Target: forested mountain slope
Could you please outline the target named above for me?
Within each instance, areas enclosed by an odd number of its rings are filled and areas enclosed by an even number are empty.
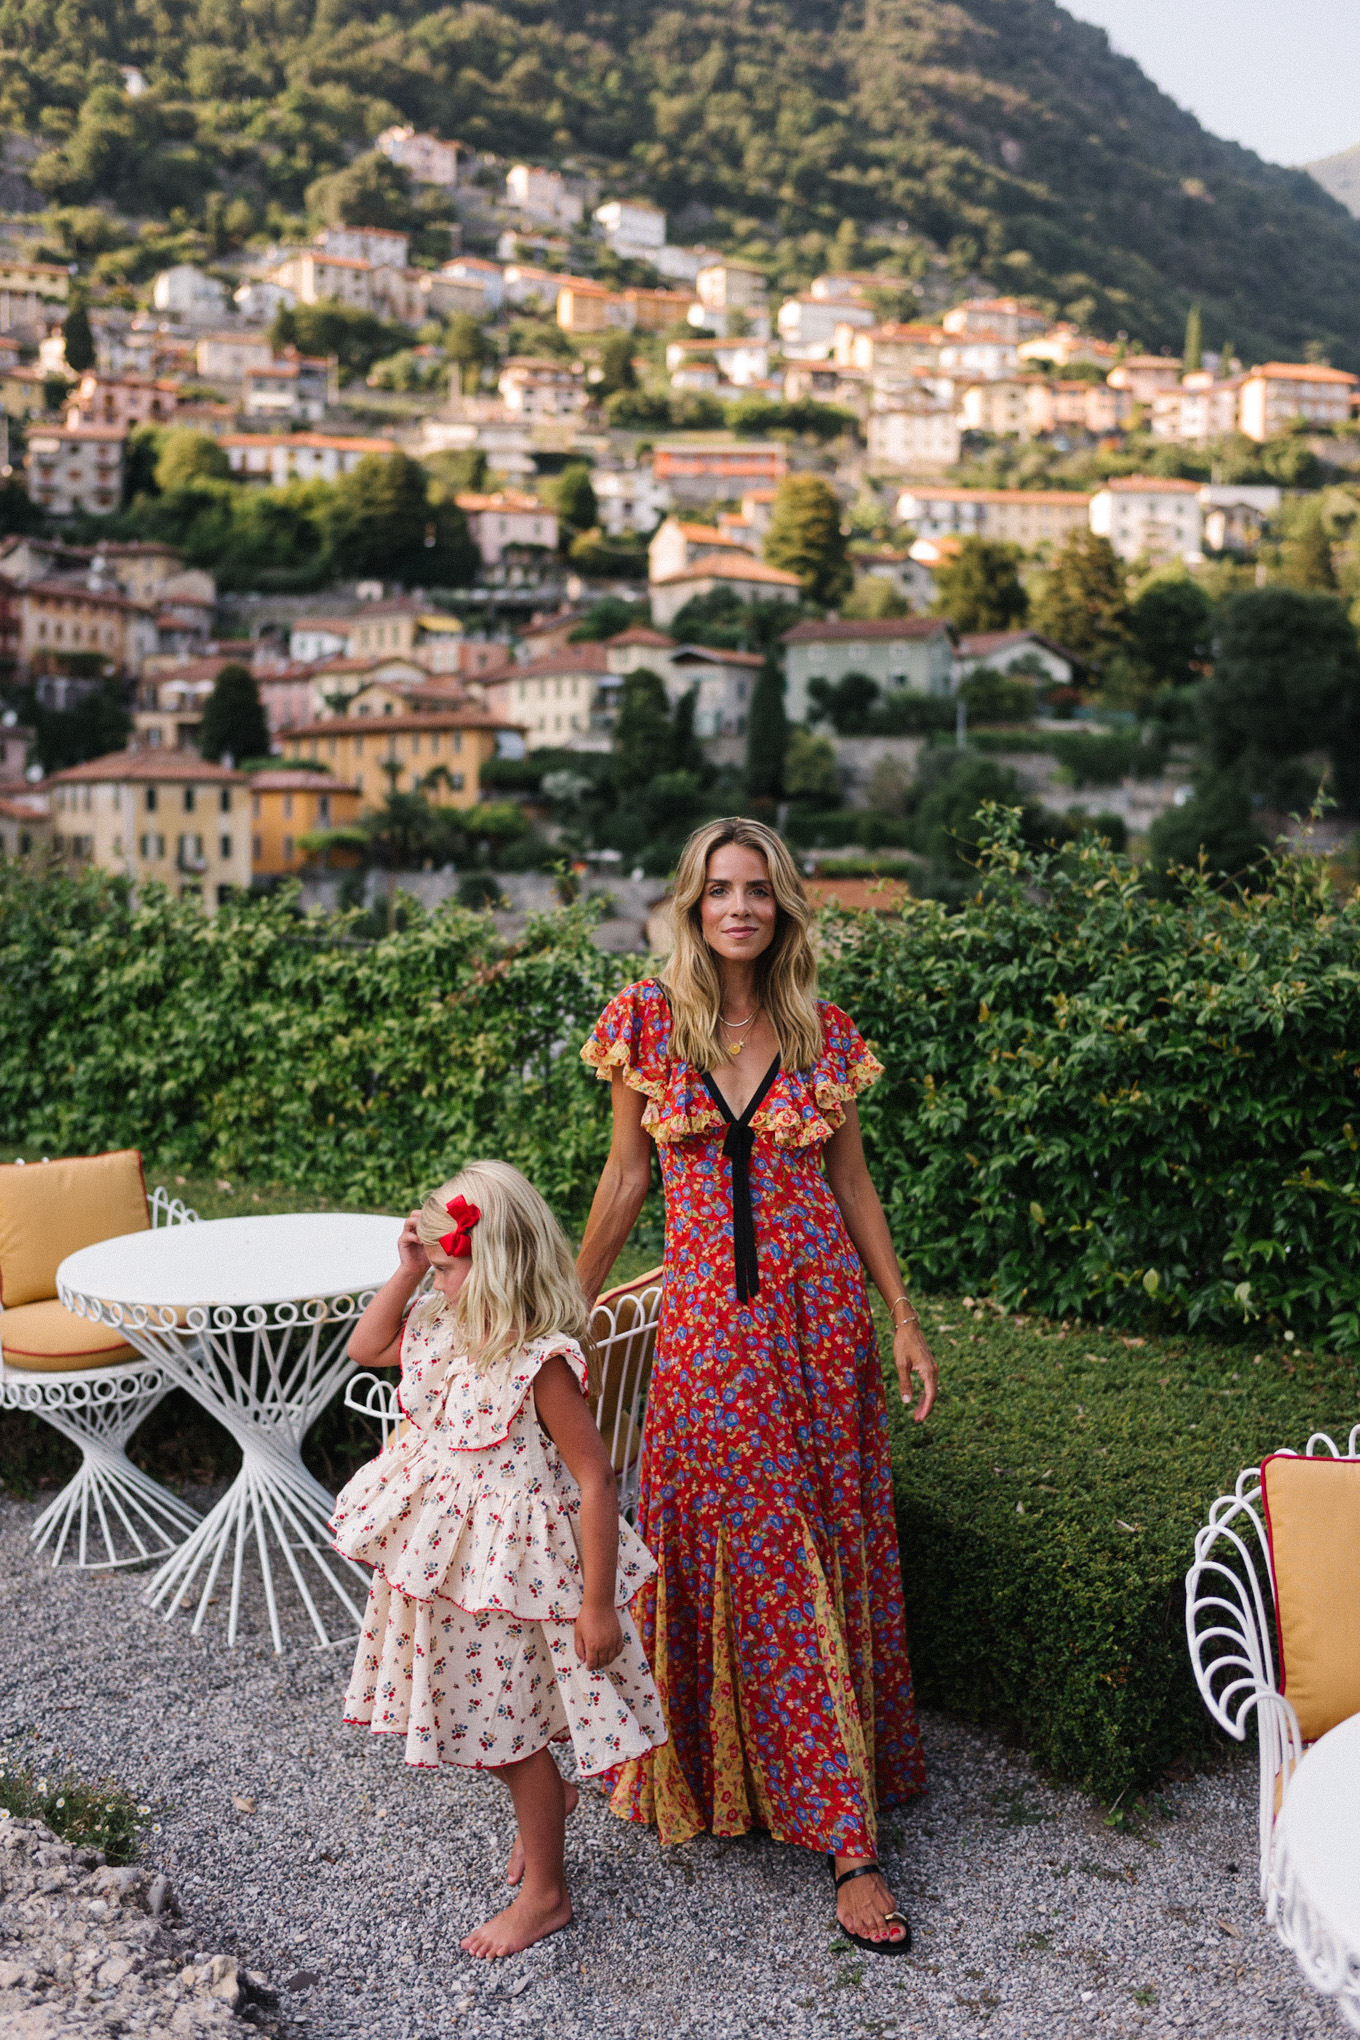
[[[1360,366],[1360,225],[1303,171],[1278,168],[1207,134],[1093,29],[1046,0],[703,0],[681,8],[634,0],[516,0],[428,9],[403,0],[0,0],[0,125],[44,133],[52,145],[32,174],[50,195],[202,220],[214,190],[298,210],[307,186],[399,116],[507,155],[584,163],[690,217],[696,235],[757,254],[782,284],[815,270],[844,220],[865,231],[904,221],[973,272],[1156,346],[1178,341],[1189,300],[1201,300],[1209,345],[1231,337],[1246,359],[1296,355],[1313,339],[1339,364]],[[154,89],[134,101],[124,96],[116,65],[140,65]]]
[[[1360,216],[1360,143],[1337,153],[1303,166],[1318,183],[1353,214]]]

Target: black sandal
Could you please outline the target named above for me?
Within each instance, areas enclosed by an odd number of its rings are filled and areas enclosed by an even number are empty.
[[[838,1931],[857,1946],[877,1955],[894,1955],[909,1952],[912,1942],[910,1923],[901,1911],[896,1909],[883,1916],[885,1925],[900,1924],[904,1930],[901,1938],[877,1940],[855,1933],[837,1919]],[[880,1866],[875,1862],[866,1863],[840,1874],[835,1874],[835,1856],[829,1854],[828,1861],[832,1864],[834,1885],[837,1892],[843,1885],[857,1878],[873,1874],[882,1874]]]

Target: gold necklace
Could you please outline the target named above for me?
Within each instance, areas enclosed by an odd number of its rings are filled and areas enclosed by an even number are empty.
[[[753,1012],[745,1021],[738,1023],[731,1022],[724,1016],[720,1015],[722,1025],[734,1031],[749,1027],[759,1015],[760,1009],[756,1008]],[[729,1042],[726,1046],[729,1057],[734,1058],[740,1055],[745,1045],[744,1041]]]

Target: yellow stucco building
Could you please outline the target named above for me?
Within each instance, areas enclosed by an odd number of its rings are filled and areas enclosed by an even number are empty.
[[[523,737],[520,728],[485,709],[470,706],[438,712],[331,716],[282,733],[285,759],[323,763],[335,777],[356,789],[365,808],[379,806],[390,790],[406,793],[422,791],[433,805],[467,809],[482,802],[481,770],[495,755],[522,755]]]
[[[362,800],[358,789],[326,772],[267,768],[249,775],[252,871],[255,878],[295,876],[317,863],[317,857],[301,847],[301,839],[313,833],[353,825],[358,819]]]

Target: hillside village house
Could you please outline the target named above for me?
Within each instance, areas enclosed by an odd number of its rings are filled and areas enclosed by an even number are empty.
[[[1179,387],[1155,392],[1149,405],[1149,424],[1153,437],[1199,445],[1238,430],[1241,378],[1231,378],[1220,381],[1208,372],[1186,373]]]
[[[649,464],[639,463],[618,468],[594,468],[591,477],[602,529],[611,536],[650,530],[670,506],[669,491],[658,485]]]
[[[654,262],[656,253],[665,245],[667,217],[663,210],[644,201],[613,199],[596,208],[593,216],[613,252],[625,259],[639,259]]]
[[[332,482],[353,470],[366,455],[388,458],[398,450],[394,441],[380,438],[337,436],[314,432],[261,434],[223,433],[219,439],[235,477],[282,489],[288,482],[318,480]]]
[[[466,809],[482,801],[481,769],[489,759],[498,755],[523,755],[523,729],[488,710],[472,705],[443,712],[381,716],[333,715],[282,733],[285,759],[305,759],[326,765],[336,778],[355,787],[367,806],[379,806],[389,792],[422,791],[433,805]]]
[[[1060,322],[1039,336],[1023,340],[1018,347],[1018,357],[1021,363],[1045,361],[1061,370],[1077,363],[1090,363],[1107,372],[1117,364],[1118,350],[1114,344],[1093,339],[1081,332],[1080,328],[1068,322]]]
[[[324,227],[315,237],[317,247],[325,257],[363,261],[375,267],[387,266],[400,271],[406,268],[409,258],[409,234],[400,230],[368,226],[340,225]]]
[[[1154,559],[1177,557],[1190,561],[1202,557],[1202,509],[1199,484],[1194,481],[1135,476],[1112,479],[1090,499],[1089,521],[1091,530],[1107,538],[1120,558],[1132,560],[1144,555]]]
[[[786,655],[786,710],[791,722],[806,722],[810,704],[809,684],[816,678],[834,684],[850,673],[865,674],[886,692],[907,692],[942,697],[950,692],[954,653],[953,638],[944,620],[912,617],[877,621],[801,621],[783,636]]]
[[[573,335],[589,335],[614,330],[632,330],[635,315],[623,294],[611,291],[606,286],[587,279],[563,279],[556,300],[556,322],[563,331]]]
[[[1360,388],[1360,377],[1333,368],[1309,364],[1285,364],[1272,362],[1252,369],[1242,378],[1239,402],[1239,429],[1258,443],[1288,429],[1296,420],[1316,426],[1333,426],[1348,421],[1353,393]]]
[[[1045,542],[1060,546],[1072,531],[1088,528],[1090,497],[1070,491],[972,489],[922,483],[905,488],[897,498],[897,519],[913,526],[918,537],[967,536],[1017,543],[1029,549]]]
[[[696,690],[693,730],[700,739],[745,736],[750,699],[764,661],[759,653],[694,646],[678,646],[668,659],[667,693],[673,707],[691,689]]]
[[[52,833],[49,798],[46,794],[0,785],[0,857],[13,860],[44,855],[50,846]]]
[[[302,250],[290,256],[267,273],[265,279],[293,293],[300,303],[313,304],[332,297],[355,310],[368,311],[373,309],[371,280],[373,265],[367,260],[324,253],[314,250]]]
[[[573,374],[570,366],[558,361],[513,356],[506,363],[499,376],[497,387],[509,415],[527,420],[569,417],[587,407],[590,397],[582,376]]]
[[[914,369],[937,370],[944,337],[943,328],[921,323],[886,322],[860,329],[846,322],[836,328],[833,358],[842,366],[862,369],[878,377],[909,374]]]
[[[733,553],[750,554],[752,549],[743,538],[730,536],[716,526],[687,521],[675,516],[668,516],[654,533],[648,545],[649,580],[654,583],[687,569],[698,559],[712,552],[729,551]]]
[[[256,879],[296,876],[317,862],[316,854],[303,849],[301,839],[311,833],[354,825],[359,818],[361,804],[358,789],[323,772],[267,768],[249,775],[252,872]]]
[[[1158,392],[1174,389],[1179,385],[1183,366],[1182,361],[1175,356],[1127,356],[1109,371],[1107,381],[1112,388],[1128,391],[1134,402],[1148,405]]]
[[[28,496],[50,515],[66,515],[77,510],[96,515],[108,515],[120,507],[122,498],[125,431],[116,425],[78,425],[60,426],[34,425],[29,433],[25,462]]]
[[[272,345],[266,332],[229,331],[205,334],[198,340],[195,353],[195,364],[199,375],[211,381],[233,383],[240,382],[249,371],[270,366],[275,359]]]
[[[1040,671],[1050,684],[1071,685],[1078,676],[1078,663],[1072,655],[1037,631],[1019,630],[967,634],[959,638],[954,665],[954,679],[957,684],[982,666],[1005,674],[1021,664],[1027,672]]]
[[[986,334],[1017,343],[1041,334],[1047,329],[1048,321],[1044,314],[1021,304],[1013,297],[968,299],[956,305],[944,315],[941,324],[947,334],[959,336]]]
[[[249,888],[251,877],[249,828],[243,775],[182,752],[149,750],[117,752],[52,775],[43,785],[51,803],[54,852],[75,871],[92,864],[137,880],[156,879],[179,896],[196,895],[210,913],[233,891]]]
[[[395,655],[410,657],[414,651],[423,611],[416,601],[399,600],[363,602],[346,614],[296,619],[289,628],[288,653],[293,660],[312,661],[338,657],[361,658]]]
[[[14,259],[0,255],[0,333],[21,333],[26,337],[34,337],[45,330],[55,302],[58,307],[68,300],[71,280],[65,266]]]
[[[695,279],[695,290],[700,306],[705,313],[725,314],[734,311],[763,314],[766,306],[766,286],[764,274],[756,265],[736,258],[717,257],[699,269]]]
[[[651,602],[653,621],[665,629],[690,600],[728,588],[743,602],[800,601],[801,585],[798,576],[772,566],[737,547],[727,547],[720,551],[705,552],[686,568],[651,582]]]
[[[680,499],[710,501],[714,495],[734,495],[751,486],[776,486],[788,472],[788,450],[778,441],[740,441],[718,436],[708,441],[691,438],[657,440],[652,457],[655,481]]]
[[[1283,492],[1276,485],[1212,484],[1202,485],[1199,495],[1203,516],[1204,545],[1212,552],[1245,551],[1259,543],[1266,520],[1279,512]]]
[[[479,687],[489,707],[497,716],[522,728],[527,750],[549,747],[606,750],[610,746],[607,725],[601,712],[601,689],[610,690],[610,673],[605,647],[599,643],[583,643],[515,665],[486,678]]]
[[[738,388],[748,388],[765,382],[769,374],[769,345],[767,341],[751,337],[712,340],[674,340],[667,344],[666,365],[672,389],[717,389],[726,384]]]
[[[85,371],[68,400],[66,425],[105,425],[125,433],[136,426],[168,424],[174,419],[178,401],[178,384],[173,380],[127,374],[120,377],[108,376],[96,370]]]
[[[400,168],[405,169],[414,183],[449,188],[457,186],[459,158],[463,144],[444,141],[430,134],[417,132],[414,127],[394,125],[380,132],[374,147]]]
[[[159,648],[155,611],[150,604],[139,602],[111,585],[91,585],[74,578],[29,581],[15,587],[9,599],[17,620],[18,671],[24,678],[62,670],[69,654],[97,654],[114,674],[131,677],[138,673],[143,659]],[[65,706],[64,698],[49,700],[50,706]]]
[[[247,369],[242,379],[241,408],[246,418],[275,418],[305,424],[319,424],[335,392],[336,362],[326,357],[304,357],[291,348],[268,364]]]
[[[780,307],[776,321],[782,350],[787,360],[824,359],[832,353],[839,327],[870,329],[878,324],[877,315],[868,304],[841,299],[828,299],[812,291],[786,300]]]
[[[77,576],[85,587],[107,587],[112,580],[118,591],[142,603],[155,603],[165,588],[180,579],[184,559],[173,547],[155,541],[103,541],[97,546],[75,546],[59,540],[29,536],[14,536],[0,541],[0,578],[19,584]],[[201,579],[211,587],[211,577],[204,575]]]
[[[560,173],[517,163],[506,175],[505,204],[521,211],[527,221],[572,228],[582,224],[585,209],[582,198],[568,189]]]
[[[1127,391],[1113,389],[1107,384],[1035,376],[1025,378],[1026,402],[1026,432],[1034,437],[1071,427],[1096,436],[1118,431],[1129,420],[1135,401]]]
[[[937,404],[925,398],[916,398],[884,410],[871,410],[867,423],[866,441],[869,459],[875,468],[892,472],[940,472],[957,465],[961,454],[962,431],[952,406]]]
[[[225,308],[226,286],[193,263],[180,263],[160,272],[153,278],[152,301],[155,310],[189,322],[219,316]]]
[[[489,494],[470,492],[460,493],[454,500],[467,518],[470,534],[480,553],[485,568],[492,571],[500,566],[507,550],[524,546],[554,552],[558,542],[557,515],[537,498],[522,491],[506,490]]]
[[[1017,342],[992,332],[967,332],[947,333],[939,348],[938,367],[958,378],[993,379],[1014,372],[1017,366]]]
[[[309,679],[309,712],[302,720],[310,722],[326,716],[348,714],[356,700],[377,685],[388,683],[400,687],[422,688],[431,677],[416,660],[400,655],[384,655],[374,658],[340,656],[325,659],[307,668]],[[442,697],[437,704],[441,708],[449,705]],[[366,712],[382,712],[370,706]]]

